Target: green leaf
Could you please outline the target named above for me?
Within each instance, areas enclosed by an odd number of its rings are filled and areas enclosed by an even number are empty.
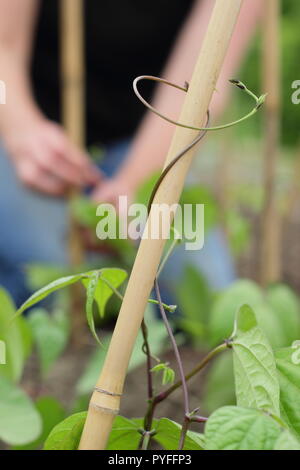
[[[283,335],[283,340],[279,347],[288,347],[292,342],[300,337],[300,311],[298,298],[289,287],[281,284],[277,284],[269,287],[266,294],[266,300],[276,315],[279,322],[281,331]]]
[[[87,415],[87,412],[82,412],[70,416],[60,423],[53,428],[46,441],[44,446],[44,450],[77,450],[79,445],[81,436]]]
[[[174,370],[169,367],[167,363],[159,363],[150,370],[153,372],[158,372],[163,371],[162,380],[162,385],[173,384],[175,379],[175,374]]]
[[[253,282],[248,280],[239,280],[233,284],[219,295],[214,303],[210,317],[210,334],[212,345],[220,344],[224,339],[229,337],[232,331],[236,312],[240,306],[246,303],[252,306],[252,308],[263,301],[262,289]]]
[[[134,450],[138,449],[139,443],[142,437],[138,430],[143,428],[143,419],[136,419],[130,420],[120,416],[115,418],[112,431],[108,443],[107,450]],[[174,450],[178,449],[181,431],[181,425],[163,417],[162,419],[153,421],[153,429],[157,430],[153,438],[157,442],[166,450]],[[202,450],[204,441],[203,439],[203,435],[188,430],[184,448],[186,450]]]
[[[138,449],[139,443],[142,437],[138,430],[140,428],[139,423],[134,420],[130,420],[121,416],[117,416],[113,422],[113,426],[106,449],[107,450],[134,450]]]
[[[168,367],[164,369],[162,381],[162,385],[173,384],[175,379],[175,374],[174,370],[169,367]]]
[[[287,430],[284,430],[280,435],[274,446],[274,450],[300,450],[300,443],[298,439],[292,434]]]
[[[54,292],[77,282],[88,275],[88,273],[83,273],[74,275],[63,277],[52,282],[46,286],[40,289],[27,299],[23,305],[17,310],[16,315],[20,315],[27,309],[31,307]]]
[[[36,402],[36,407],[42,419],[42,433],[38,439],[27,445],[19,446],[15,446],[13,450],[37,450],[41,448],[44,442],[51,431],[57,424],[63,420],[65,416],[65,412],[61,405],[58,401],[51,397],[40,397]]]
[[[169,450],[177,450],[178,448],[181,432],[182,426],[179,424],[166,418],[162,418],[156,422],[154,426],[156,430],[156,434],[154,436],[154,440],[160,444],[164,449]],[[190,431],[188,431],[185,442],[184,450],[203,450],[204,444],[203,435]]]
[[[114,289],[117,289],[125,280],[128,274],[123,269],[115,268],[104,268],[99,271],[100,275],[99,276],[98,282],[94,292],[94,297],[99,309],[100,316],[103,317],[105,312],[105,307],[107,303],[110,298],[114,293]],[[84,286],[87,288],[89,284],[89,280],[85,279],[83,281]]]
[[[51,367],[63,352],[67,344],[69,336],[69,322],[65,313],[59,310],[55,311],[51,316],[45,309],[35,309],[28,318],[28,323],[31,329],[34,340],[36,344],[40,363],[41,371],[43,375],[46,375],[49,371]]]
[[[205,411],[210,414],[219,407],[229,405],[233,405],[236,403],[235,394],[232,351],[227,350],[217,357],[216,358],[207,372],[202,400],[202,406]]]
[[[23,445],[31,442],[39,436],[42,430],[42,424],[40,416],[34,405],[25,393],[19,388],[4,377],[0,377],[0,439],[6,443],[12,445]]]
[[[272,450],[274,447],[281,432],[280,426],[270,417],[258,410],[231,406],[218,409],[210,416],[205,426],[205,445],[207,450]]]
[[[20,379],[23,370],[25,358],[29,351],[28,350],[29,344],[26,348],[25,342],[26,342],[25,336],[26,334],[23,330],[23,324],[19,321],[12,322],[15,312],[15,306],[10,296],[4,289],[0,288],[0,339],[4,356],[5,365],[0,363],[0,374],[16,382]]]
[[[244,305],[238,311],[235,328],[235,332],[232,344],[233,349],[235,384],[237,401],[237,405],[252,408],[262,409],[279,416],[279,385],[277,377],[276,366],[275,360],[272,349],[264,333],[257,325],[255,314],[249,305]]]
[[[93,309],[95,294],[97,287],[100,275],[100,271],[95,271],[92,275],[88,282],[86,290],[87,295],[86,306],[86,311],[87,321],[90,329],[95,339],[100,346],[102,346],[97,334],[95,326],[94,317],[94,313]]]
[[[299,346],[295,348],[291,347],[278,350],[275,354],[279,381],[280,385],[280,401],[282,418],[296,434],[300,437],[300,348]]]

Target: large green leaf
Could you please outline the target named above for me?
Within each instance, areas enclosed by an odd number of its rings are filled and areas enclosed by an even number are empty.
[[[44,446],[44,450],[77,450],[79,445],[81,436],[87,415],[87,412],[81,412],[70,416],[63,421],[56,425],[50,433],[46,441]]]
[[[155,425],[156,433],[153,439],[158,442],[164,449],[169,450],[176,450],[178,449],[181,432],[181,425],[177,423],[166,418],[160,418]],[[184,450],[203,450],[204,446],[204,440],[203,435],[189,430],[186,436],[184,447]]]
[[[63,277],[52,282],[37,291],[24,302],[15,315],[20,315],[27,309],[31,307],[45,298],[54,292],[77,282],[83,278],[87,277],[89,273],[83,273],[74,275]]]
[[[272,450],[276,444],[281,432],[280,426],[270,417],[258,410],[231,406],[218,409],[210,416],[205,426],[205,445],[207,450]]]
[[[65,415],[65,411],[61,405],[58,401],[51,397],[40,397],[36,402],[36,407],[42,419],[42,434],[36,440],[29,444],[22,446],[15,446],[13,450],[37,450],[42,447],[47,437],[53,428],[60,422],[64,419]]]
[[[284,430],[280,435],[274,446],[274,450],[300,450],[300,443],[298,439],[289,431],[288,430]]]
[[[35,309],[28,318],[28,323],[31,328],[33,337],[36,344],[40,362],[41,371],[43,375],[47,374],[51,367],[63,352],[67,344],[69,336],[69,322],[67,317],[62,311],[58,310],[51,315],[45,310],[41,309]]]
[[[280,401],[282,417],[284,420],[297,434],[300,438],[300,350],[298,345],[298,348],[286,348],[276,351],[276,362],[280,386]]]
[[[213,346],[221,343],[224,339],[229,337],[232,331],[235,317],[237,311],[240,306],[246,303],[250,305],[254,308],[255,306],[263,301],[262,289],[253,282],[248,280],[239,280],[232,285],[218,296],[213,306],[210,318],[210,335]]]
[[[238,310],[232,345],[233,349],[235,383],[237,402],[238,406],[262,409],[279,416],[279,385],[277,376],[275,360],[272,349],[263,331],[258,327],[256,318],[252,309],[248,305],[244,305]]]
[[[15,307],[11,298],[7,292],[4,289],[0,288],[0,333],[1,349],[5,357],[2,359],[5,364],[0,364],[0,375],[4,375],[14,381],[18,381],[20,379],[23,369],[25,358],[29,351],[28,349],[29,345],[26,346],[26,339],[25,337],[26,333],[24,330],[24,340],[23,337],[23,324],[18,321],[12,321],[15,311]]]
[[[99,271],[99,276],[98,281],[96,286],[93,290],[93,294],[98,306],[100,315],[103,317],[105,312],[105,307],[107,303],[110,298],[114,293],[114,289],[117,289],[125,280],[128,274],[123,269],[115,268],[104,268]],[[91,280],[85,278],[83,283],[87,288]]]
[[[78,447],[87,413],[83,412],[71,416],[60,423],[54,428],[48,437],[44,447],[45,450],[76,450]],[[114,420],[106,450],[137,450],[142,436],[139,431],[143,426],[143,419],[135,419],[131,420],[118,415]],[[163,417],[162,419],[153,421],[153,428],[157,432],[153,438],[167,450],[177,450],[179,441],[181,426],[178,424]],[[188,430],[184,450],[198,450],[203,448],[204,439],[202,435]]]
[[[42,430],[42,422],[39,414],[34,405],[24,392],[6,378],[0,376],[0,439],[6,443],[12,445],[21,445],[29,443],[38,438]]]
[[[177,423],[166,418],[162,418],[153,420],[152,426],[152,430],[155,430],[155,433],[152,439],[157,442],[163,449],[168,450],[178,450],[181,433],[181,425]],[[204,450],[204,437],[202,434],[191,431],[188,431],[186,437],[185,441],[184,450]],[[143,419],[134,419],[130,421],[132,422],[131,427],[133,427],[133,422],[137,429],[143,429]],[[139,433],[139,438],[137,442],[138,444],[142,436]],[[119,450],[115,448],[111,447],[111,450]],[[126,450],[126,447],[122,447],[122,449]],[[127,450],[135,448],[131,447]]]
[[[288,347],[292,342],[300,337],[300,311],[298,298],[289,287],[281,284],[277,284],[269,287],[266,296],[266,300],[271,307],[280,323],[280,328],[284,337],[283,343],[279,347]]]
[[[142,437],[142,436],[138,431],[141,426],[139,420],[130,420],[121,416],[117,416],[114,421],[113,426],[106,449],[109,450],[134,450],[138,449],[139,443]]]

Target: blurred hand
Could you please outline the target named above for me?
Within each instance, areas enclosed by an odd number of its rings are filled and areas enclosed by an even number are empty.
[[[109,203],[113,205],[118,209],[119,207],[119,196],[127,196],[127,204],[129,205],[133,202],[135,189],[125,180],[116,176],[115,178],[108,180],[108,179],[103,181],[97,186],[92,194],[92,198],[97,204],[104,203]],[[127,216],[127,214],[119,214],[122,216]]]
[[[69,139],[61,126],[42,117],[42,118],[28,122],[23,122],[21,126],[13,127],[3,135],[5,146],[14,164],[18,176],[25,185],[31,188],[50,195],[57,196],[61,196],[71,187],[80,187],[97,184],[101,178],[101,174],[98,170],[90,161],[88,155],[75,146]]]

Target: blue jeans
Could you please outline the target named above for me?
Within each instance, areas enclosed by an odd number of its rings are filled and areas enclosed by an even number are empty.
[[[53,264],[68,264],[67,235],[68,219],[66,209],[66,204],[63,199],[44,196],[23,186],[16,176],[13,166],[3,147],[0,148],[0,285],[6,288],[14,298],[17,305],[21,304],[30,294],[26,281],[24,270],[25,265],[33,262]],[[225,287],[233,281],[235,277],[234,267],[223,236],[220,229],[216,229],[206,236],[205,245],[201,251],[185,251],[183,245],[178,247],[170,258],[162,273],[161,278],[164,285],[172,287],[180,278],[187,263],[194,266],[205,275],[211,286],[217,289]],[[107,147],[101,164],[101,168],[107,177],[112,177],[126,156],[129,144],[127,139]]]

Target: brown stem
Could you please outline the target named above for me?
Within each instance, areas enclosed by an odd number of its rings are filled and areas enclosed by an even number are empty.
[[[180,380],[174,384],[166,390],[160,393],[153,398],[149,403],[144,422],[148,422],[152,424],[154,415],[157,405],[169,397],[173,392],[179,388],[182,384],[181,380]],[[230,342],[227,341],[217,347],[207,354],[199,364],[189,373],[185,377],[185,381],[187,382],[198,373],[216,356],[227,348],[231,348]],[[206,418],[198,417],[197,422],[202,422],[206,420]],[[193,415],[191,418],[192,421],[197,421]]]

